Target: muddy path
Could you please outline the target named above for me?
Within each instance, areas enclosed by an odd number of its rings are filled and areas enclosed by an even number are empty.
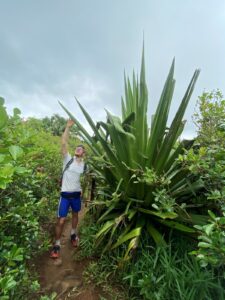
[[[57,294],[56,300],[64,300],[68,299],[81,300],[97,300],[101,299],[100,293],[103,297],[103,293],[93,285],[85,286],[83,278],[83,272],[89,263],[88,259],[81,261],[75,261],[74,256],[76,249],[71,245],[70,240],[71,221],[72,220],[68,219],[65,224],[64,231],[61,240],[61,253],[60,258],[56,259],[49,258],[49,252],[45,253],[42,257],[39,258],[37,265],[38,272],[40,277],[39,280],[41,285],[41,289],[44,294],[51,295],[51,293],[56,292]],[[81,212],[80,219],[83,217],[84,212]]]

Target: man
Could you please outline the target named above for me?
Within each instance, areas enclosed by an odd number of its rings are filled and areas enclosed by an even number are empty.
[[[85,152],[84,146],[82,145],[77,146],[75,150],[74,157],[72,158],[68,151],[69,128],[75,123],[71,120],[68,120],[65,130],[62,136],[62,149],[61,147],[63,158],[63,169],[61,191],[61,196],[59,201],[58,210],[58,217],[55,229],[55,243],[51,252],[50,257],[53,258],[58,258],[60,254],[60,240],[67,215],[70,207],[71,207],[72,211],[72,220],[71,237],[70,235],[71,242],[74,247],[78,246],[79,240],[77,233],[78,217],[78,213],[81,209],[81,192],[80,175],[84,172],[85,166],[83,159]]]

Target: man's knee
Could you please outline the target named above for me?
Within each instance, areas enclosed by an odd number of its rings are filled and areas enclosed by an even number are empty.
[[[66,217],[65,219],[65,217],[60,217],[59,219],[58,217],[57,223],[58,225],[63,226],[65,222]]]

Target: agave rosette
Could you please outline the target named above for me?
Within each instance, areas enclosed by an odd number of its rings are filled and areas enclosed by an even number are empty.
[[[125,96],[122,100],[122,118],[113,115],[107,111],[107,121],[95,123],[79,101],[77,101],[94,134],[92,137],[73,115],[60,103],[69,116],[75,121],[80,135],[85,141],[101,163],[95,163],[96,172],[103,178],[105,184],[102,188],[104,197],[95,200],[95,205],[101,205],[102,213],[98,221],[102,222],[102,226],[96,237],[97,244],[107,241],[104,250],[115,248],[122,244],[127,243],[125,258],[129,257],[131,250],[137,247],[143,232],[147,231],[158,245],[166,244],[164,236],[167,227],[176,229],[186,233],[194,233],[192,225],[194,219],[181,203],[188,202],[202,185],[200,181],[193,180],[192,175],[182,167],[177,158],[183,151],[184,144],[178,140],[184,127],[183,117],[199,74],[199,70],[195,71],[176,113],[170,126],[168,127],[168,118],[175,85],[174,74],[174,59],[168,75],[155,113],[152,117],[150,127],[148,123],[147,111],[148,107],[148,92],[145,77],[145,70],[144,51],[143,49],[140,79],[138,80],[134,73],[132,83],[125,75]],[[195,216],[195,221],[199,219]]]

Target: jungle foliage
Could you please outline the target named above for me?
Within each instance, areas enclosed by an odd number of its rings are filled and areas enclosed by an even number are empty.
[[[30,299],[33,292],[39,289],[39,284],[32,269],[31,258],[42,251],[46,250],[49,245],[49,235],[48,230],[51,219],[55,214],[58,197],[58,179],[61,169],[60,142],[58,137],[53,137],[52,134],[44,132],[39,125],[37,120],[35,127],[33,121],[25,121],[21,118],[19,109],[15,108],[13,116],[8,115],[4,106],[4,99],[1,97],[0,102],[0,212],[0,225],[1,229],[0,234],[0,299]]]

